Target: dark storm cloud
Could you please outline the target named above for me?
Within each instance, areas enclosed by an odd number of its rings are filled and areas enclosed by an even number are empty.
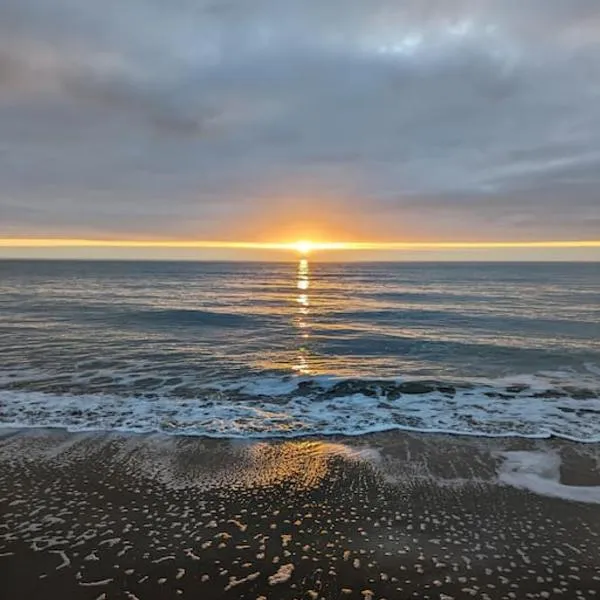
[[[226,237],[239,216],[248,224],[265,212],[287,214],[298,197],[319,198],[320,206],[343,206],[370,231],[392,238],[409,226],[425,235],[452,237],[539,238],[590,237],[598,221],[600,198],[600,10],[595,0],[511,0],[420,2],[331,0],[133,1],[5,0],[0,1],[0,234],[183,235]]]

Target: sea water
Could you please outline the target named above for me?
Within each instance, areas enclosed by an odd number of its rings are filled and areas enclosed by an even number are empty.
[[[401,429],[494,436],[559,437],[589,442],[600,441],[600,265],[589,263],[327,263],[302,259],[285,263],[0,261],[0,427],[47,426],[80,430],[165,431],[169,433],[237,437],[272,437],[335,433],[353,435],[382,430]]]

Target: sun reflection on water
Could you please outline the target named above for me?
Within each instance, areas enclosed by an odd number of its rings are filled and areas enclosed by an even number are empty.
[[[295,299],[298,306],[296,322],[301,343],[298,349],[298,353],[292,366],[293,370],[301,374],[309,374],[310,370],[308,356],[308,350],[304,345],[310,336],[309,334],[310,298],[308,292],[310,285],[310,277],[309,264],[307,259],[304,258],[299,261],[297,270],[296,285],[298,292]]]

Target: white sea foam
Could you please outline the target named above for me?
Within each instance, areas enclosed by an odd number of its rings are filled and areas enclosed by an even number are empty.
[[[317,398],[297,392],[289,396],[284,396],[296,387],[299,380],[282,382],[264,380],[236,388],[249,396],[240,397],[226,392],[208,393],[203,397],[189,399],[164,395],[154,398],[100,394],[71,395],[19,390],[0,390],[0,427],[59,427],[74,431],[112,430],[138,432],[165,432],[174,434],[253,438],[268,437],[289,437],[317,434],[357,435],[394,429],[494,437],[517,436],[531,438],[544,438],[555,436],[575,441],[600,442],[600,398],[583,399],[568,397],[536,397],[527,392],[517,393],[512,397],[488,397],[489,387],[459,389],[451,396],[438,391],[418,394],[405,394],[393,400],[384,396],[356,393],[331,397],[324,394]]]
[[[561,460],[558,452],[524,451],[512,451],[500,453],[504,460],[499,472],[499,481],[505,484],[531,491],[537,494],[574,501],[589,503],[600,504],[600,486],[569,486],[560,482],[560,470]]]

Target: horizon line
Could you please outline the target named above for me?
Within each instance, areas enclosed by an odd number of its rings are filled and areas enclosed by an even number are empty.
[[[465,241],[443,242],[340,242],[323,242],[303,240],[288,242],[264,242],[205,240],[126,240],[75,238],[0,238],[0,248],[79,248],[89,247],[106,248],[152,248],[175,249],[232,249],[289,251],[304,254],[308,254],[317,251],[370,251],[434,250],[503,249],[536,249],[600,248],[600,240],[556,240],[534,241],[495,241],[479,242]]]

